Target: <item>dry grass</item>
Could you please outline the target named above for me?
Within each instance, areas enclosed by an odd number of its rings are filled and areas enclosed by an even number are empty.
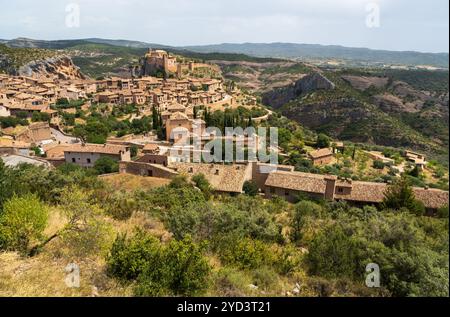
[[[40,254],[33,257],[24,257],[15,252],[0,252],[0,297],[82,297],[99,296],[103,297],[116,296],[133,296],[133,285],[124,286],[114,279],[107,276],[106,269],[105,254],[92,254],[77,258],[73,252],[67,252],[70,248],[62,238],[56,238],[46,245]],[[161,222],[150,217],[143,213],[136,213],[128,221],[117,221],[102,215],[102,220],[110,224],[114,232],[114,236],[119,233],[132,233],[136,227],[142,228],[163,241],[171,239],[170,233],[165,230]],[[59,231],[66,224],[66,220],[57,208],[51,208],[48,225],[44,233],[49,236]],[[71,288],[67,286],[65,280],[67,276],[65,269],[71,263],[77,264],[80,269],[80,288]]]
[[[115,175],[110,175],[102,177],[102,179],[112,186],[114,190],[121,190],[132,191],[138,189],[150,189],[164,186],[169,184],[171,180],[153,177],[146,177],[138,176],[130,174],[113,174]]]
[[[126,288],[120,285],[115,281],[107,276],[104,269],[105,267],[104,261],[100,259],[94,260],[85,260],[71,261],[71,259],[52,257],[46,252],[32,258],[24,258],[16,253],[9,252],[5,253],[0,253],[0,296],[7,297],[70,297],[79,296],[83,297],[96,296],[132,296],[131,287]],[[65,281],[67,274],[65,271],[66,266],[71,263],[76,263],[80,269],[80,288],[71,288],[67,286]]]

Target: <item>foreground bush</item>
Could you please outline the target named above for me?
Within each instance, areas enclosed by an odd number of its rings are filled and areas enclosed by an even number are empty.
[[[32,240],[38,240],[42,238],[42,234],[47,225],[48,217],[48,208],[38,199],[36,195],[28,194],[22,197],[13,196],[10,200],[6,201],[3,207],[3,211],[0,215],[0,248],[26,253]]]
[[[139,230],[132,238],[128,239],[124,236],[119,236],[116,240],[107,259],[108,274],[121,279],[130,281],[137,280],[135,291],[136,296],[152,296],[175,295],[191,296],[199,294],[207,288],[211,269],[207,260],[203,255],[204,247],[194,243],[189,236],[180,241],[173,240],[167,245],[163,245],[153,237]]]

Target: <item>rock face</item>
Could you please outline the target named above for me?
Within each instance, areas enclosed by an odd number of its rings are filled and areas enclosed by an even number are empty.
[[[34,61],[22,66],[17,70],[15,71],[15,75],[26,76],[31,76],[52,78],[56,78],[64,80],[75,79],[84,79],[86,78],[81,72],[79,68],[72,62],[71,58],[64,56],[59,56],[57,57],[49,58],[44,60]]]
[[[318,90],[332,90],[335,88],[335,84],[321,74],[317,72],[306,76],[297,81],[292,85],[275,90],[264,94],[262,99],[264,104],[268,105],[276,109],[279,108],[290,101],[296,98],[302,94],[306,94],[313,91]]]

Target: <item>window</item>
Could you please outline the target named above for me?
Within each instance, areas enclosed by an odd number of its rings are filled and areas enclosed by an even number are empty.
[[[344,191],[345,190],[341,187],[338,188],[338,193],[343,193]]]
[[[89,158],[87,158],[87,163],[90,164],[91,164],[91,159]]]
[[[285,196],[289,196],[289,191],[286,190],[285,192]]]
[[[76,163],[76,159],[74,158],[72,158],[72,163]]]

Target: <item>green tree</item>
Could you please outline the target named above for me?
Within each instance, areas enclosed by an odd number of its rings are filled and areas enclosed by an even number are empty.
[[[425,210],[424,204],[417,200],[416,199],[413,191],[408,181],[403,177],[395,182],[395,183],[388,187],[384,195],[384,198],[382,204],[382,208],[386,209],[390,209],[399,210],[405,208],[414,213],[418,215],[424,214]]]
[[[385,165],[383,161],[379,160],[375,160],[373,163],[373,168],[378,169],[384,169]]]
[[[125,235],[119,235],[114,242],[106,260],[107,262],[107,270],[108,274],[117,278],[124,280],[135,280],[144,270],[149,264],[154,267],[161,259],[161,246],[158,240],[141,230],[137,230],[133,236],[134,237],[129,238]]]
[[[323,231],[314,238],[309,247],[309,252],[306,257],[310,273],[312,274],[329,278],[348,277],[353,277],[355,270],[356,270],[355,265],[357,250],[355,242],[343,232],[341,228],[337,226],[333,226]]]
[[[211,268],[207,260],[203,254],[205,247],[204,243],[200,245],[193,242],[191,238],[188,236],[180,241],[172,240],[167,247],[164,248],[163,258],[161,263],[162,267],[166,269],[167,274],[166,278],[167,287],[173,294],[181,296],[193,296],[201,294],[208,286],[210,272]],[[145,274],[148,270],[152,270],[151,266],[147,266],[147,270],[142,275],[143,278],[139,280],[141,286],[145,284],[147,275]],[[138,295],[145,295],[146,292],[138,291]]]
[[[118,172],[119,171],[119,167],[118,162],[111,158],[106,156],[103,156],[96,161],[94,165],[94,168],[99,175],[114,173]]]
[[[246,195],[254,197],[259,193],[259,189],[257,184],[253,181],[246,181],[243,186],[243,189]]]
[[[10,198],[13,194],[12,178],[10,177],[9,168],[6,167],[3,161],[3,160],[0,159],[0,214],[5,201]]]
[[[204,174],[197,174],[192,177],[192,181],[194,182],[196,187],[200,189],[204,195],[206,200],[209,200],[212,194],[212,190],[213,190],[209,182],[206,178]]]
[[[41,239],[43,232],[46,227],[48,219],[48,209],[39,199],[36,195],[28,194],[20,198],[16,196],[5,202],[2,213],[0,213],[0,245],[3,249],[14,250],[24,253],[28,251],[30,243],[33,241]]]
[[[292,215],[290,224],[292,229],[291,234],[291,240],[294,242],[300,242],[303,236],[302,232],[307,218],[309,217],[320,218],[322,211],[322,207],[314,202],[303,200],[296,204]]]
[[[138,147],[136,145],[132,145],[130,148],[131,157],[134,158],[137,156],[138,152]]]
[[[319,134],[317,137],[316,146],[320,148],[326,148],[330,147],[330,139],[327,135],[323,134]]]

